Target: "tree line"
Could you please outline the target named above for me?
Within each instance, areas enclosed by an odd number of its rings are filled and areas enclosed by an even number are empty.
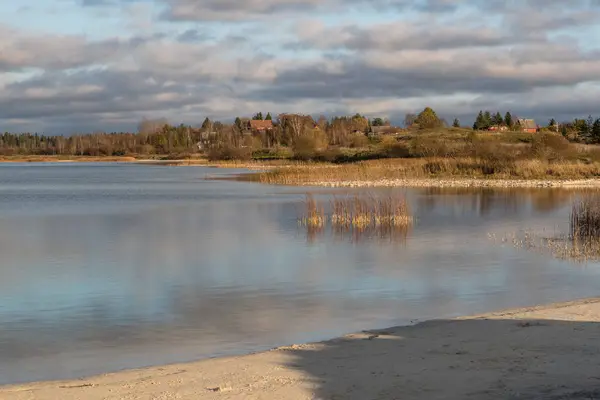
[[[273,153],[285,148],[299,154],[334,147],[360,148],[366,146],[373,138],[368,135],[376,127],[386,127],[391,125],[389,120],[382,118],[369,119],[360,114],[328,118],[322,116],[315,120],[310,115],[294,114],[280,114],[274,117],[269,113],[258,112],[250,118],[237,117],[233,123],[225,123],[205,118],[199,128],[184,124],[172,125],[165,119],[145,119],[140,122],[136,133],[130,132],[97,133],[69,136],[53,135],[40,135],[36,133],[0,133],[0,156],[21,155],[109,156],[138,155],[175,155],[184,156],[202,151],[213,156],[226,158],[243,157],[256,152]],[[540,130],[557,131],[572,141],[588,143],[600,143],[600,119],[590,116],[586,119],[578,119],[568,122],[558,123],[553,119]],[[428,107],[418,114],[407,114],[404,121],[405,129],[416,131],[442,128],[449,125],[432,108]],[[518,129],[518,120],[509,113],[482,111],[478,113],[472,128],[476,130],[486,130],[495,125]],[[248,120],[272,120],[272,128],[252,132]],[[454,119],[452,126],[461,127],[458,119]]]

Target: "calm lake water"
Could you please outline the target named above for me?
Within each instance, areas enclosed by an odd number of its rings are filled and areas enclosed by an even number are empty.
[[[380,328],[434,318],[441,318],[597,295],[598,264],[574,264],[490,241],[487,233],[502,235],[525,228],[546,229],[550,232],[566,226],[572,193],[534,190],[508,191],[397,190],[406,194],[417,223],[404,240],[309,233],[297,224],[307,189],[269,186],[222,180],[204,180],[207,175],[225,175],[237,171],[190,167],[170,167],[121,164],[1,164],[0,169],[0,384],[39,380],[71,378],[115,370],[263,350],[280,345],[318,340],[368,328]]]

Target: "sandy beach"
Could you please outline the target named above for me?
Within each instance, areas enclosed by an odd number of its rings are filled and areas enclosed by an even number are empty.
[[[320,343],[294,345],[256,354],[120,372],[73,381],[47,382],[0,387],[0,399],[91,399],[356,399],[587,399],[600,398],[600,340],[600,298],[499,312],[450,320],[429,321],[417,325],[353,334]]]

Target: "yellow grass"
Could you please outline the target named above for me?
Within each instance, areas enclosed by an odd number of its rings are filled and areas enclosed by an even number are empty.
[[[281,184],[290,185],[347,181],[365,182],[370,181],[415,178],[441,178],[446,177],[461,178],[512,179],[575,179],[592,178],[600,176],[600,164],[596,162],[586,163],[579,161],[559,161],[553,162],[535,159],[511,161],[493,161],[468,157],[464,158],[433,158],[389,159],[365,161],[352,164],[310,164],[290,166],[272,169],[249,178],[268,184]]]

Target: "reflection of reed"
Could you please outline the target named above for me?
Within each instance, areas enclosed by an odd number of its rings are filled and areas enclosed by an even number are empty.
[[[364,228],[348,226],[332,226],[332,234],[336,240],[344,241],[349,240],[354,243],[372,240],[400,243],[405,243],[412,226],[413,225],[379,225]]]
[[[378,196],[370,194],[364,194],[345,197],[334,196],[330,201],[330,215],[326,214],[323,206],[317,203],[311,193],[307,195],[305,203],[306,209],[305,214],[298,222],[306,228],[308,241],[313,242],[319,234],[324,232],[327,221],[331,222],[331,231],[337,239],[350,237],[353,242],[368,238],[389,239],[394,241],[398,240],[405,241],[409,230],[412,225],[412,220],[406,200],[400,196]]]
[[[516,247],[537,251],[548,252],[558,259],[571,260],[580,262],[585,261],[600,261],[600,197],[596,195],[589,195],[573,202],[569,219],[569,234],[556,234],[550,237],[540,235],[533,232],[525,232],[508,235],[501,239],[503,243],[511,243]]]

